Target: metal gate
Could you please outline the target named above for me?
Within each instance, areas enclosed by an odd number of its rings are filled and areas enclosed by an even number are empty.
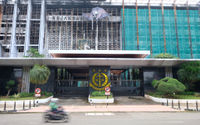
[[[55,84],[54,90],[54,94],[57,96],[88,96],[89,92],[88,81],[84,81],[72,80],[57,80]]]

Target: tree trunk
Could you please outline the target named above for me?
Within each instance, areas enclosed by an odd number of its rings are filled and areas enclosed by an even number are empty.
[[[7,98],[9,96],[12,89],[9,89],[7,94]]]

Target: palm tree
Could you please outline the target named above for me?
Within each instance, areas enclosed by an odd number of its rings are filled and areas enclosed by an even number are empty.
[[[50,75],[50,71],[48,67],[44,65],[40,65],[36,64],[34,66],[30,71],[30,82],[36,85],[35,87],[40,84],[45,84],[48,80]]]

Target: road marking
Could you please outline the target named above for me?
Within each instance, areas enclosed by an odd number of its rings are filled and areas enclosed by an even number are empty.
[[[113,116],[115,114],[113,113],[85,113],[86,116]]]

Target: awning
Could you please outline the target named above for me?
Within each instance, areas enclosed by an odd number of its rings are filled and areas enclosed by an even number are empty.
[[[49,54],[54,57],[56,58],[60,57],[61,58],[144,58],[149,55],[150,55],[150,51],[142,51],[138,50],[134,51],[126,50],[49,50]]]
[[[182,63],[192,61],[200,61],[200,59],[155,59],[127,58],[0,58],[0,66],[32,66],[35,64],[43,64],[48,66],[65,67],[80,67],[99,66],[110,66],[114,68],[118,68],[135,67],[163,67],[178,66]]]

